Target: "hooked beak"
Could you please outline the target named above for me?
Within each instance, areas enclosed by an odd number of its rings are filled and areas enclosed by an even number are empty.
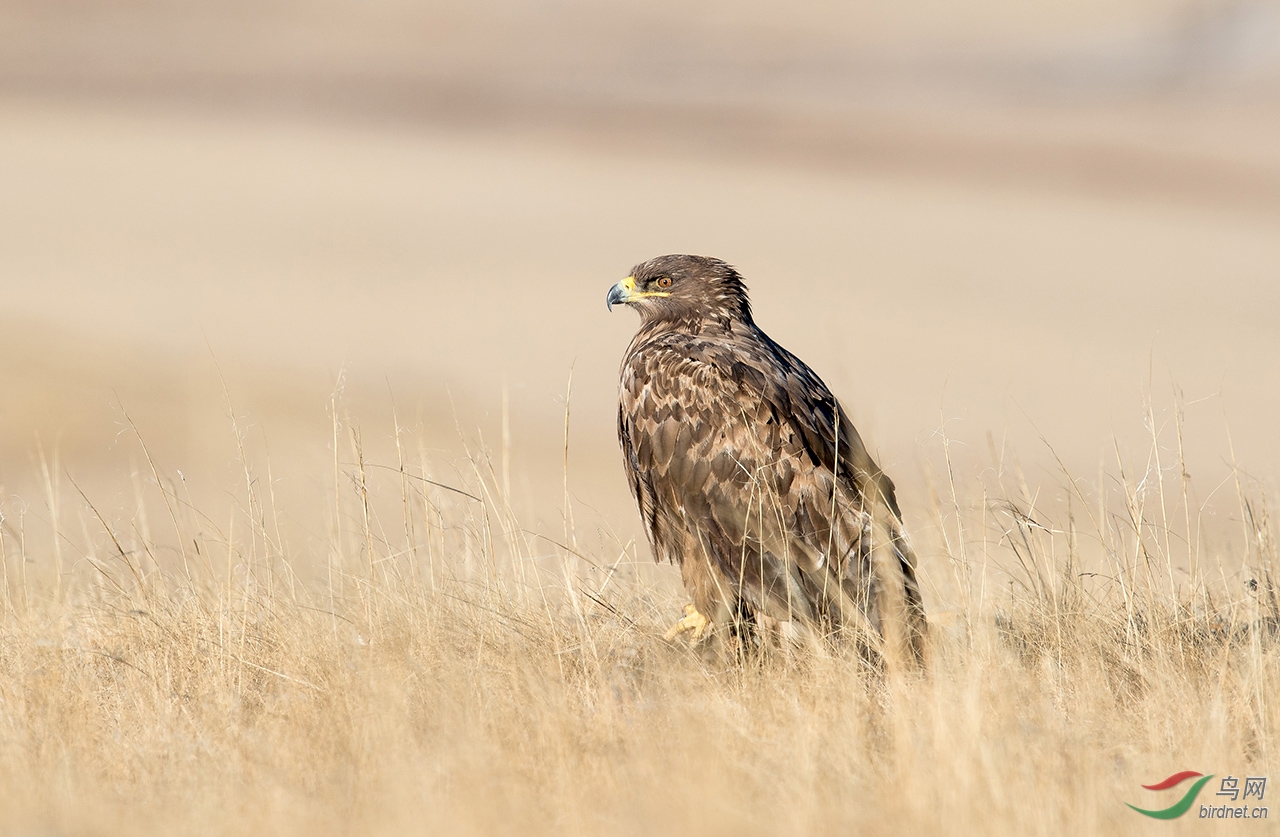
[[[630,276],[612,286],[608,293],[606,301],[610,312],[614,303],[625,304],[630,302],[635,290],[635,282],[634,277]]]

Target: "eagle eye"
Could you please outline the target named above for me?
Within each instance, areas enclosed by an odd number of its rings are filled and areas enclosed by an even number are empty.
[[[661,276],[655,281],[658,288],[665,289],[670,288],[673,282],[672,278],[668,276]]]

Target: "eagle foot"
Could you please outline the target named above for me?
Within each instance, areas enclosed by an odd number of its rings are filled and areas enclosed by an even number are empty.
[[[663,637],[669,641],[673,640],[682,633],[691,632],[690,642],[691,646],[698,644],[706,633],[710,624],[709,620],[697,610],[693,604],[686,604],[683,609],[685,615],[674,624]]]

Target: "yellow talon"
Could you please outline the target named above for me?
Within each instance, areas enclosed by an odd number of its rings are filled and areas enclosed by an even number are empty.
[[[692,632],[690,640],[691,645],[698,643],[705,634],[710,623],[708,619],[699,612],[693,604],[688,604],[683,607],[684,616],[675,623],[665,634],[664,638],[669,641],[686,632]]]

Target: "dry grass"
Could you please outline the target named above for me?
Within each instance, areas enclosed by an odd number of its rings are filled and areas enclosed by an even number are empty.
[[[1236,529],[1211,529],[1174,461],[1115,466],[1103,493],[1066,480],[1060,503],[1041,502],[1000,459],[979,478],[942,446],[933,523],[916,531],[934,624],[932,665],[922,679],[880,678],[837,651],[825,657],[766,656],[726,670],[660,638],[682,601],[639,551],[578,546],[571,525],[553,539],[529,533],[509,510],[501,469],[476,452],[470,475],[436,478],[423,461],[408,463],[399,426],[390,469],[368,461],[359,436],[335,421],[332,465],[313,502],[328,509],[328,531],[298,534],[275,508],[269,466],[248,462],[226,519],[212,520],[191,504],[184,482],[140,450],[133,499],[104,509],[51,466],[44,507],[1,495],[4,592],[0,622],[0,832],[27,834],[234,834],[970,833],[993,834],[1128,833],[1146,822],[1123,805],[1161,802],[1138,788],[1179,770],[1267,774],[1280,728],[1273,534],[1253,487],[1240,480]],[[1190,831],[1192,817],[1160,828]]]

